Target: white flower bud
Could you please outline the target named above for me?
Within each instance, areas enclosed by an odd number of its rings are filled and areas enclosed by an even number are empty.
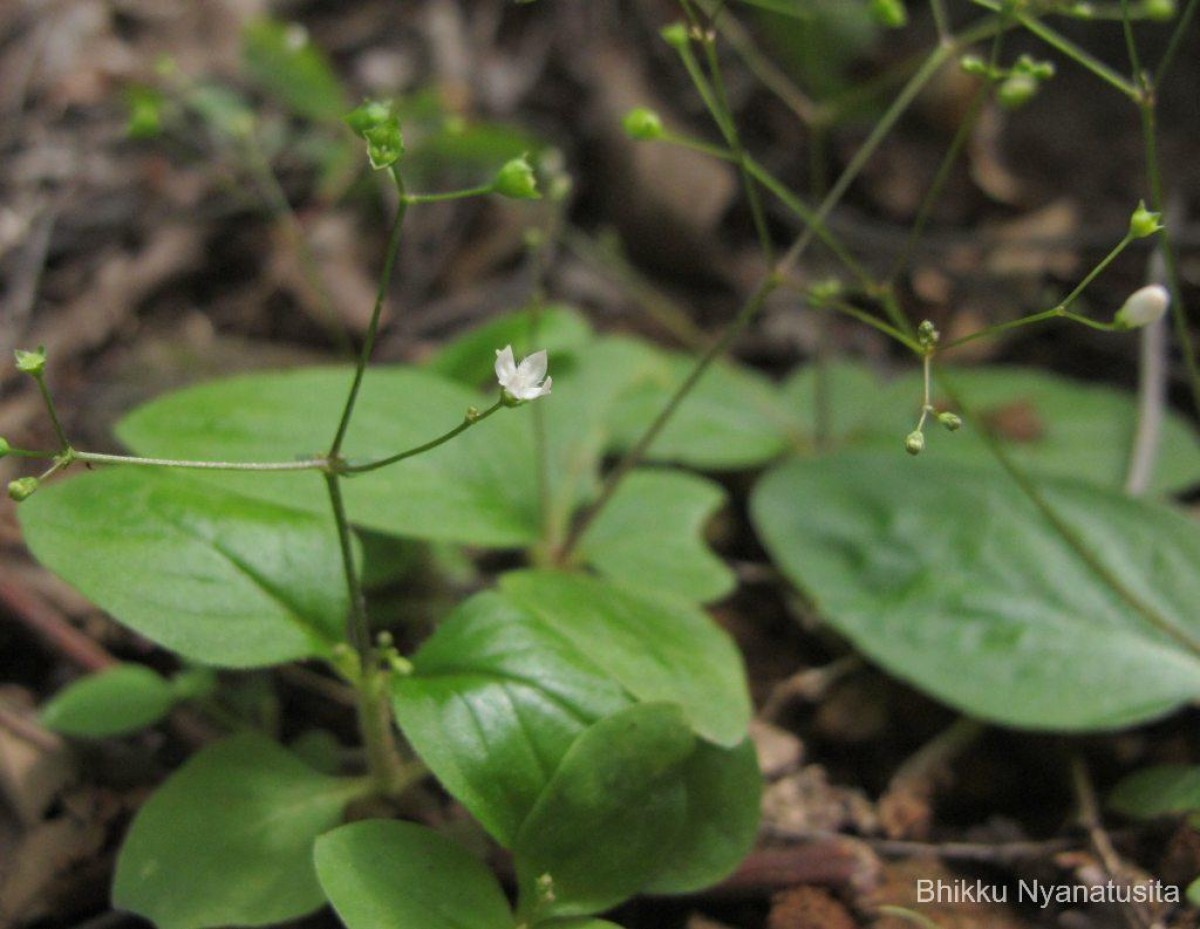
[[[1153,284],[1141,288],[1133,293],[1114,316],[1114,323],[1118,328],[1127,329],[1139,328],[1152,324],[1164,316],[1170,304],[1170,294],[1166,288],[1158,284]]]

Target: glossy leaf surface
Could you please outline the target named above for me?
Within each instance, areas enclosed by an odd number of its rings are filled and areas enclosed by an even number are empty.
[[[252,667],[323,655],[341,638],[347,602],[332,520],[224,490],[174,473],[146,469],[111,468],[45,487],[23,504],[20,511],[26,541],[38,559],[127,626],[187,658],[211,666]]]
[[[317,839],[315,850],[316,869],[323,888],[346,929],[512,929],[514,920],[503,891],[487,867],[449,839],[425,827],[409,822],[370,820],[343,826]]]

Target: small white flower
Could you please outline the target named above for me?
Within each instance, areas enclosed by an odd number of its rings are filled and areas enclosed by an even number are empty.
[[[510,344],[503,349],[496,351],[495,371],[500,385],[507,394],[515,400],[532,400],[551,393],[552,378],[546,376],[548,364],[547,352],[543,350],[533,353],[522,360],[519,365],[515,361],[512,348]]]
[[[1167,289],[1161,285],[1154,284],[1140,288],[1129,297],[1114,317],[1114,323],[1121,328],[1130,329],[1147,326],[1162,318],[1166,312],[1170,303],[1170,295]]]

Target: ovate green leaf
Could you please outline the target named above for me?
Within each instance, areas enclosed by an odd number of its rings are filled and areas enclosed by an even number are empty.
[[[699,602],[714,601],[729,592],[735,584],[731,570],[704,544],[704,525],[723,501],[725,495],[719,484],[681,472],[642,469],[631,473],[582,538],[578,550],[579,557],[618,583],[656,593],[666,593]]]
[[[79,679],[61,691],[41,710],[41,723],[49,729],[66,735],[99,738],[136,731],[157,722],[168,714],[176,701],[175,692],[170,683],[149,668],[133,664],[121,664]]]
[[[192,661],[214,666],[252,667],[323,655],[341,638],[347,602],[338,544],[331,520],[241,495],[173,473],[131,468],[112,468],[43,488],[20,508],[25,539],[37,558],[124,624]],[[315,475],[302,475],[319,485]]]
[[[1179,764],[1155,766],[1138,772],[1122,780],[1113,790],[1108,799],[1108,805],[1113,809],[1126,815],[1143,819],[1182,814],[1200,812],[1200,767]]]
[[[316,867],[322,887],[347,929],[511,929],[514,920],[503,892],[493,874],[480,862],[450,840],[425,827],[406,822],[370,820],[343,826],[317,839],[315,854]]]
[[[792,417],[773,386],[762,376],[732,364],[716,363],[703,376],[650,447],[647,456],[650,460],[673,461],[708,470],[728,470],[756,466],[788,449],[795,439]],[[631,448],[662,410],[696,365],[696,359],[685,355],[655,352],[631,391],[624,395],[613,416],[616,444],[622,448]]]
[[[691,893],[715,883],[733,871],[754,845],[759,821],[762,779],[753,745],[747,740],[733,748],[723,748],[700,741],[681,772],[685,787],[686,809],[682,827],[671,845],[664,844],[658,865],[651,880],[641,888],[643,893]]]
[[[325,902],[311,858],[316,837],[338,824],[345,804],[363,791],[361,783],[317,774],[279,746],[257,735],[239,735],[206,748],[177,771],[141,808],[128,833],[118,859],[113,891],[113,905],[143,915],[161,929],[199,929],[222,926],[258,926],[292,920],[316,909]]]
[[[698,607],[676,598],[659,598],[584,576],[546,571],[509,573],[501,579],[501,590],[508,598],[543,621],[640,701],[668,701],[679,705],[696,733],[723,746],[737,745],[744,736],[751,712],[740,655],[730,638]]]
[[[851,455],[787,464],[766,477],[754,494],[751,514],[766,546],[785,573],[813,598],[825,619],[888,670],[966,712],[1012,725],[1056,729],[1095,729],[1122,726],[1153,718],[1200,696],[1200,574],[1200,527],[1167,509],[1092,486],[1054,480],[1037,485],[1054,522],[1002,473],[923,456],[916,460],[892,453]]]
[[[542,617],[496,593],[482,593],[463,603],[413,657],[414,673],[393,683],[393,703],[399,725],[418,753],[442,783],[502,844],[511,847],[521,824],[574,739],[596,720],[629,705],[630,698],[565,636]]]
[[[677,706],[647,703],[632,707],[594,724],[571,747],[522,826],[514,851],[523,910],[537,897],[537,882],[544,874],[552,878],[554,899],[543,912],[558,915],[585,915],[611,907],[640,890],[682,828],[687,811],[687,793],[680,771],[695,748],[694,736]]]

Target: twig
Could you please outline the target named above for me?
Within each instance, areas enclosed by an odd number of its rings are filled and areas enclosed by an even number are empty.
[[[18,583],[5,572],[0,577],[0,598],[15,619],[33,632],[44,642],[78,667],[91,671],[96,671],[115,665],[118,661],[98,644],[71,625],[61,614],[44,600]]]

